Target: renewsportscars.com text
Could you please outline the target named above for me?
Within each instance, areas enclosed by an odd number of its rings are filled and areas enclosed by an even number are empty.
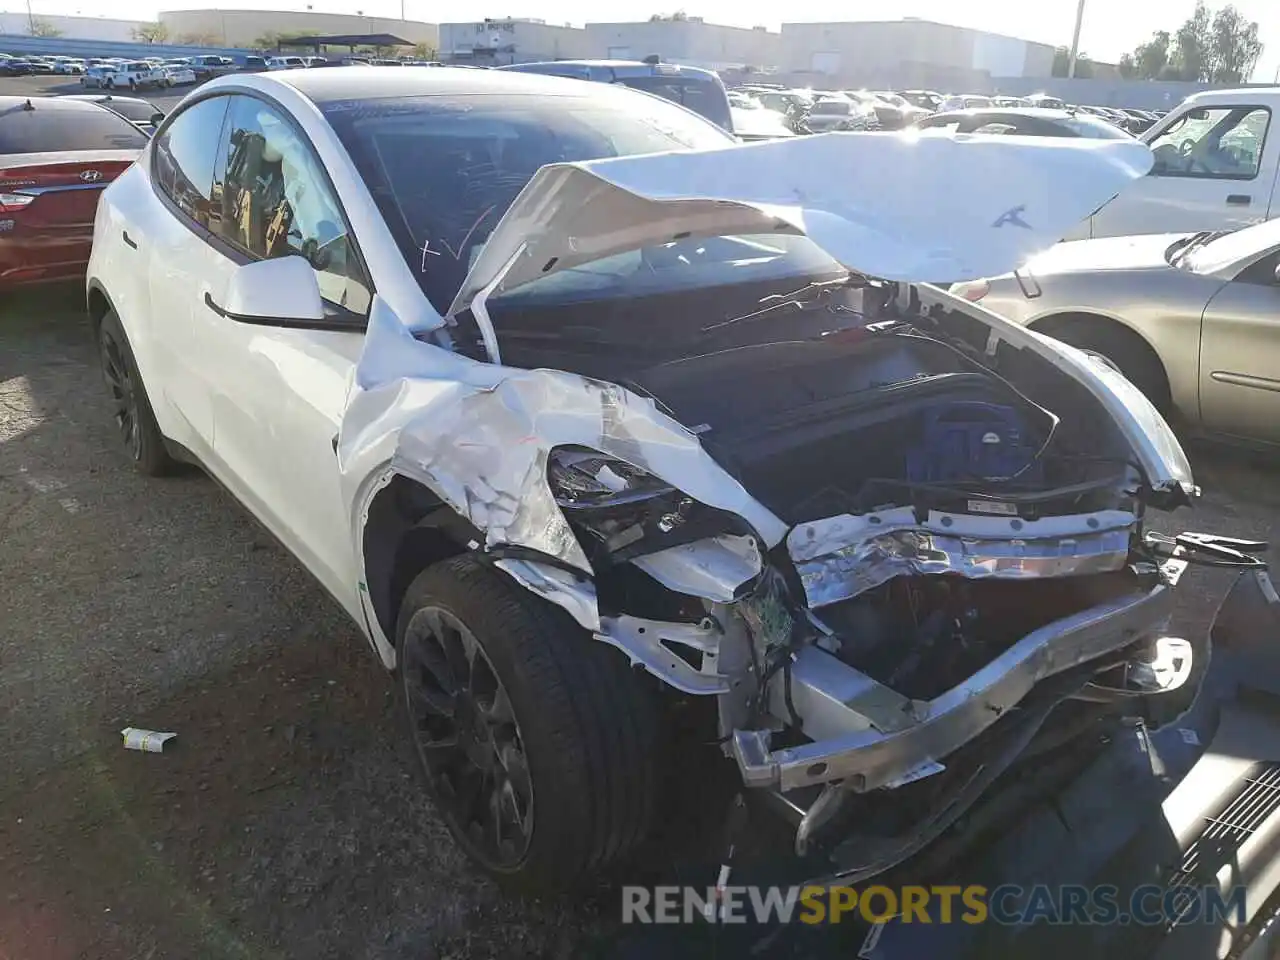
[[[819,924],[860,921],[879,924],[895,919],[903,923],[1032,925],[1037,924],[1131,924],[1147,926],[1194,923],[1246,922],[1244,887],[1224,891],[1215,886],[1168,888],[1154,884],[1141,886],[1126,895],[1113,885],[1086,886],[1004,885],[998,887],[947,885],[861,888],[812,886],[798,887],[729,886],[702,888],[671,886],[648,887],[628,886],[622,888],[622,922],[669,924],[711,921],[721,923],[793,923]]]

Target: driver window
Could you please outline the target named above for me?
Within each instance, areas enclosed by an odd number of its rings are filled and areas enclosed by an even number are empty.
[[[314,268],[323,298],[357,314],[367,314],[371,298],[369,286],[352,245],[342,212],[307,142],[294,127],[269,105],[248,96],[235,96],[224,132],[225,163],[214,186],[214,201],[219,207],[220,233],[225,240],[253,257],[267,258],[299,254]]]
[[[1221,107],[1190,110],[1149,144],[1156,158],[1151,174],[1156,176],[1240,180],[1251,180],[1257,176],[1270,120],[1270,110],[1258,107]]]

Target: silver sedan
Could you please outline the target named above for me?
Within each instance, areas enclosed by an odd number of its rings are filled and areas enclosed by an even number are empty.
[[[954,292],[1020,324],[1103,357],[1131,380],[1163,411],[1172,413],[1195,430],[1247,441],[1280,444],[1280,219],[1232,232],[1137,236],[1060,243],[1014,274],[952,285]]]

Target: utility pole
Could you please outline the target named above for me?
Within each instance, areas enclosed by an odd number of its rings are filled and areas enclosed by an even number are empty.
[[[35,34],[35,20],[32,9],[31,0],[26,0],[27,11],[28,15],[28,24],[29,32],[33,37]]]
[[[1079,0],[1069,61],[1067,78],[1074,78],[1079,51],[1079,45],[1086,0]]]

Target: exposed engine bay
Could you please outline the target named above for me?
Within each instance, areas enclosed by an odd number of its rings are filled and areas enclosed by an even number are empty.
[[[769,795],[794,823],[796,855],[825,852],[831,872],[847,879],[874,875],[912,855],[964,812],[1004,770],[1108,714],[1141,715],[1153,699],[1177,692],[1192,673],[1188,647],[1163,633],[1172,607],[1171,568],[1148,547],[1145,512],[1182,506],[1194,492],[1189,466],[1172,432],[1139,391],[1104,364],[922,283],[878,279],[853,271],[612,299],[503,296],[501,286],[592,259],[567,227],[561,236],[487,246],[480,262],[491,279],[466,284],[447,330],[432,332],[449,359],[432,358],[440,389],[392,421],[392,473],[420,485],[496,566],[653,676],[671,697],[713,700],[718,729],[705,732],[736,765],[745,789]],[[784,228],[766,216],[689,200],[700,216],[732,221],[743,232]],[[663,203],[637,209],[625,195],[637,235],[665,223]],[[604,236],[609,203],[599,175],[582,179]],[[543,201],[537,181],[523,193],[530,214]],[[370,617],[387,623],[386,599],[374,595]],[[564,201],[564,217],[595,215]],[[547,191],[575,192],[547,175]]]
[[[606,373],[689,428],[708,455],[777,518],[786,532],[772,543],[740,513],[706,503],[649,470],[641,456],[588,444],[555,444],[543,464],[548,489],[592,573],[527,552],[500,551],[499,565],[526,586],[578,613],[580,621],[680,694],[716,697],[720,737],[748,786],[774,795],[795,821],[797,854],[827,846],[840,870],[873,872],[912,853],[926,827],[958,814],[954,794],[1010,764],[1050,716],[1025,705],[1046,696],[1054,707],[1088,689],[1109,691],[1054,714],[1096,719],[1100,712],[1142,709],[1143,698],[1177,690],[1190,673],[1188,651],[1175,643],[1178,667],[1155,676],[1144,664],[1170,655],[1161,630],[1172,606],[1164,573],[1142,550],[1143,511],[1179,502],[1184,490],[1155,489],[1094,396],[1043,358],[997,341],[961,309],[921,303],[922,288],[851,279],[810,303],[802,296],[734,333],[723,350],[670,338],[645,350],[618,350],[598,316],[595,335],[559,350],[554,336],[533,336],[537,315],[493,313],[506,359],[523,367],[542,363],[590,376]],[[882,817],[900,839],[872,858],[843,831],[853,810]],[[630,303],[621,330],[630,331],[643,304]]]

